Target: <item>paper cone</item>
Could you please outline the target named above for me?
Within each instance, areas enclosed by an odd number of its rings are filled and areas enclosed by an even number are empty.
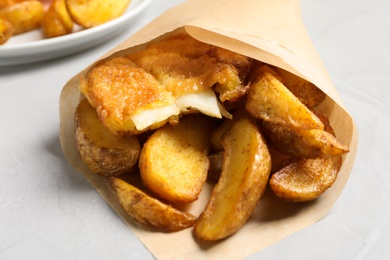
[[[329,211],[341,193],[351,171],[357,150],[358,134],[353,120],[346,110],[341,99],[329,78],[306,32],[301,19],[298,0],[281,0],[277,1],[259,0],[190,0],[169,10],[101,58],[119,56],[144,48],[145,44],[178,30],[185,30],[192,36],[200,41],[222,47],[284,69],[310,81],[326,93],[328,97],[320,107],[328,116],[339,140],[350,148],[350,152],[343,157],[343,164],[336,182],[318,199],[310,203],[298,204],[285,203],[274,197],[268,190],[261,200],[253,215],[243,228],[227,239],[217,242],[206,243],[195,240],[192,235],[192,228],[174,233],[162,233],[150,231],[140,226],[127,216],[120,206],[112,192],[106,179],[90,172],[81,159],[75,146],[73,115],[80,98],[78,74],[64,86],[60,99],[60,140],[65,155],[70,164],[86,177],[102,196],[122,218],[157,259],[216,259],[228,257],[230,259],[242,258],[276,242],[281,239],[318,221]],[[196,213],[200,213],[208,199],[206,195],[202,195],[191,210]],[[79,73],[84,74],[88,68]],[[206,194],[209,187],[205,186]]]

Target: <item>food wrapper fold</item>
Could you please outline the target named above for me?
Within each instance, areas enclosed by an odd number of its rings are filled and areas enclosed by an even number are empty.
[[[230,50],[287,70],[313,83],[328,95],[320,109],[327,114],[339,140],[350,148],[350,152],[343,157],[343,164],[336,182],[318,199],[312,202],[299,204],[287,203],[275,198],[268,189],[252,216],[243,228],[229,238],[216,242],[200,242],[193,237],[191,228],[176,233],[161,233],[150,230],[136,223],[123,211],[105,178],[91,173],[81,160],[75,144],[74,127],[74,111],[80,99],[79,84],[79,76],[87,72],[89,67],[70,79],[63,88],[60,99],[60,140],[63,151],[70,164],[88,179],[91,184],[126,223],[157,259],[217,259],[227,257],[231,259],[240,259],[252,254],[316,222],[326,215],[341,194],[352,169],[358,145],[358,133],[355,125],[327,74],[303,25],[298,0],[280,0],[276,1],[262,0],[190,0],[168,10],[122,43],[99,59],[124,55],[144,48],[146,44],[176,32],[184,30],[197,40]],[[200,214],[207,202],[211,187],[206,185],[199,199],[187,208],[192,214]]]

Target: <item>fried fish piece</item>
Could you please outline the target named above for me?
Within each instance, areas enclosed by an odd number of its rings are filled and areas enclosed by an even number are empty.
[[[244,80],[249,72],[252,61],[250,58],[230,51],[198,41],[185,33],[181,33],[150,44],[145,50],[128,56],[130,59],[150,73],[170,90],[179,95],[184,92],[198,91],[203,88],[209,88],[214,86],[215,91],[219,93],[221,101],[231,100],[235,100],[239,99],[246,94],[248,87],[245,85]]]
[[[166,47],[156,48],[156,43],[142,51],[125,56],[102,61],[97,64],[80,79],[80,89],[87,97],[92,106],[96,108],[100,119],[114,134],[138,134],[147,130],[155,129],[169,122],[177,123],[180,114],[198,111],[209,116],[219,118],[230,115],[220,104],[214,89],[219,87],[227,91],[227,95],[234,99],[239,98],[246,93],[243,76],[249,68],[250,60],[241,55],[234,55],[226,51],[218,50],[205,44],[204,48],[209,49],[199,53],[185,47],[182,41],[175,49],[175,38],[163,39],[163,46],[171,42],[170,48]],[[183,41],[190,43],[194,41],[191,37],[186,36]],[[213,58],[209,53],[215,53]],[[242,66],[246,69],[236,69]],[[224,93],[219,93],[220,99]],[[171,48],[180,51],[171,51]]]
[[[129,132],[135,134],[150,129],[156,128],[166,123],[167,119],[172,115],[179,115],[179,110],[175,104],[175,99],[172,94],[151,75],[128,59],[123,57],[120,57],[109,60],[100,62],[89,71],[87,75],[80,78],[80,90],[87,98],[90,103],[97,111],[99,117],[107,128],[113,133],[118,134]],[[134,121],[133,116],[147,109],[156,111],[145,118],[148,126],[137,129]]]

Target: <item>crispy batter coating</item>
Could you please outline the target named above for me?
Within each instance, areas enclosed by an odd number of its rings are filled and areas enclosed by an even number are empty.
[[[87,97],[92,106],[96,108],[100,118],[107,127],[115,134],[128,133],[134,134],[161,126],[168,122],[170,117],[178,116],[180,110],[174,107],[176,101],[180,96],[190,93],[199,93],[208,89],[214,88],[219,94],[221,101],[238,99],[246,94],[247,88],[243,82],[250,69],[251,60],[244,56],[197,41],[186,34],[180,34],[155,43],[151,43],[145,50],[125,56],[103,61],[94,66],[81,80],[80,89]],[[143,129],[136,129],[133,116],[138,115],[145,110],[166,109],[162,114],[160,110],[153,115],[164,114],[164,116],[156,116],[155,123]]]
[[[171,94],[152,76],[143,69],[138,67],[127,58],[120,57],[110,60],[101,62],[92,68],[86,76],[81,78],[80,91],[86,95],[89,101],[97,110],[99,117],[107,127],[115,133],[119,131],[126,132],[134,128],[133,122],[130,119],[131,115],[141,110],[172,105],[175,100]]]
[[[186,92],[194,92],[215,86],[215,90],[219,93],[221,101],[237,99],[241,98],[246,93],[247,89],[243,82],[250,69],[251,59],[239,54],[214,46],[200,42],[191,37],[188,34],[182,33],[167,38],[161,41],[152,43],[143,51],[127,56],[138,65],[150,73],[170,91],[176,96],[178,96]]]

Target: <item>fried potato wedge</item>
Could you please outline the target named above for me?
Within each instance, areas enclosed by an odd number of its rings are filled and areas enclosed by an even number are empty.
[[[121,179],[114,177],[109,177],[115,190],[120,203],[128,215],[138,222],[145,224],[160,231],[171,232],[178,231],[193,226],[195,221],[196,217],[189,213],[181,211],[148,195],[136,187],[128,183]]]
[[[26,1],[37,1],[35,0],[0,0],[0,8],[2,8],[7,6],[14,5],[14,4]]]
[[[280,68],[274,67],[278,74],[283,78],[283,82],[288,89],[305,105],[309,108],[313,108],[317,106],[323,102],[326,98],[326,94],[312,83],[293,74],[287,71]]]
[[[116,18],[120,16],[124,13],[131,1],[129,0],[90,0],[86,1],[74,0],[65,0],[68,9],[71,17],[76,23],[86,28],[90,28],[107,22]]]
[[[338,141],[335,136],[335,133],[329,121],[328,117],[318,110],[313,111],[324,125],[324,130],[320,130],[316,129],[312,130],[304,130],[291,128],[278,124],[274,124],[270,122],[262,122],[262,126],[263,132],[271,146],[281,153],[294,157],[314,158],[319,157],[329,157],[341,155],[348,152],[349,148]]]
[[[42,21],[42,31],[43,35],[47,38],[57,37],[71,33],[73,29],[74,23],[70,16],[66,7],[65,0],[53,0],[50,5],[48,9],[45,13],[44,17]]]
[[[308,130],[311,129],[324,129],[324,125],[316,115],[312,112],[296,97],[274,76],[268,72],[264,72],[258,79],[258,80],[252,83],[249,89],[246,107],[247,111],[257,118],[295,128]]]
[[[263,121],[262,126],[263,132],[266,137],[269,144],[278,151],[284,154],[295,157],[314,158],[321,156],[322,157],[330,157],[344,154],[349,151],[348,147],[339,142],[332,134],[324,130],[315,129],[309,130],[305,130],[288,127],[287,126]]]
[[[108,176],[118,175],[125,172],[129,171],[137,162],[141,148],[138,140],[136,136],[125,136],[121,137],[114,135],[106,129],[97,116],[96,111],[91,107],[86,99],[83,99],[76,109],[75,115],[76,137],[76,144],[82,158],[86,165],[94,172],[101,175]]]
[[[341,166],[342,160],[341,156],[336,156],[334,157],[309,159],[305,158],[296,158],[292,159],[291,163],[286,166],[277,172],[273,174],[269,182],[272,189],[276,196],[290,201],[299,202],[310,201],[316,199],[328,189],[335,181]]]
[[[209,166],[208,152],[210,147],[209,136],[214,127],[212,123],[213,119],[200,114],[183,116],[177,126],[167,125],[155,131],[148,139],[142,148],[139,161],[139,165],[142,182],[152,193],[170,202],[186,203],[191,202],[197,199],[207,178],[207,173]]]
[[[1,45],[5,43],[10,39],[13,34],[14,30],[12,24],[6,20],[0,18],[0,45]]]
[[[15,35],[30,31],[39,27],[40,27],[44,14],[44,8],[43,4],[39,1],[25,1],[18,3],[4,7],[0,9],[0,18],[4,19],[8,21],[12,24],[14,31],[14,35]]]
[[[232,119],[226,119],[228,118],[223,119],[222,123],[211,133],[210,139],[212,147],[217,151],[223,151],[224,149],[222,144],[222,140],[224,135],[233,125],[237,120],[243,117],[247,117],[249,115],[247,111],[244,109],[240,108],[235,111],[232,116]]]
[[[243,226],[251,215],[264,191],[268,182],[271,166],[271,161],[269,151],[263,138],[256,125],[255,120],[248,118],[241,118],[228,130],[223,139],[224,150],[225,150],[222,172],[218,182],[213,189],[210,199],[205,209],[195,222],[194,231],[195,236],[203,240],[216,240],[224,238],[234,233]]]

